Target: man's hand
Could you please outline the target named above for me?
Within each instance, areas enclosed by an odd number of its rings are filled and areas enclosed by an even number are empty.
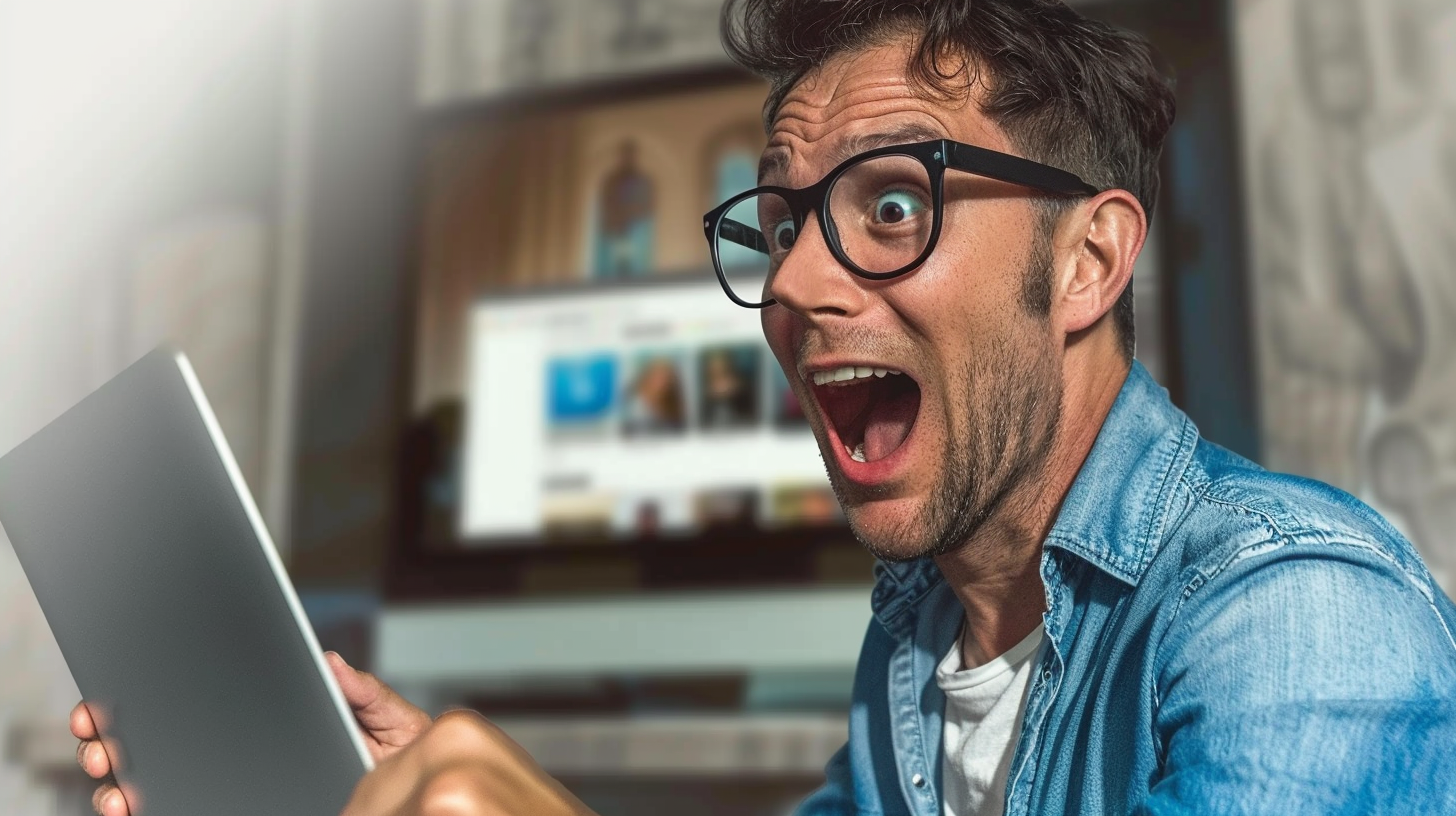
[[[328,652],[325,657],[362,731],[366,745],[376,762],[381,762],[402,749],[430,726],[431,720],[428,714],[408,702],[372,675],[349,667],[336,653]],[[71,732],[81,741],[77,754],[78,762],[89,776],[104,780],[93,796],[93,806],[101,816],[130,816],[127,802],[111,777],[116,746],[104,746],[94,714],[83,701],[73,709],[70,719]]]
[[[405,747],[430,726],[431,718],[427,713],[413,705],[371,674],[353,669],[335,652],[326,652],[325,657],[362,731],[366,745],[376,762],[382,761]]]
[[[70,716],[70,730],[80,741],[77,754],[78,762],[86,773],[96,779],[106,779],[93,794],[92,804],[97,813],[103,816],[129,816],[129,811],[125,799],[113,780],[109,779],[112,769],[111,755],[116,753],[114,746],[110,749],[104,746],[95,718],[83,700],[74,708]]]
[[[498,728],[473,712],[454,711],[444,714],[410,746],[379,765],[360,782],[342,816],[594,816],[588,808],[543,771],[525,751]]]

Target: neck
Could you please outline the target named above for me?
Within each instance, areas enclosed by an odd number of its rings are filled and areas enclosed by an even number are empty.
[[[1080,366],[1068,358],[1060,429],[1042,469],[1026,478],[963,546],[936,559],[937,565],[964,608],[966,623],[961,643],[963,660],[968,667],[983,663],[1010,650],[1038,626],[1046,609],[1046,594],[1040,571],[1043,543],[1124,382],[1129,366],[1123,362],[1116,370],[1103,366]]]

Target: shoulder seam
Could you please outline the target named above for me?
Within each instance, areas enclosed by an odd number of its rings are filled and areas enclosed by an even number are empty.
[[[1194,575],[1183,585],[1168,621],[1153,651],[1153,666],[1162,667],[1162,653],[1167,637],[1188,601],[1205,585],[1219,576],[1236,562],[1277,550],[1294,543],[1298,533],[1291,535],[1282,530],[1267,514],[1240,504],[1221,500],[1208,495],[1206,491],[1194,491],[1194,501],[1201,499],[1224,506],[1238,513],[1259,518],[1269,534],[1263,539],[1235,549],[1210,570],[1194,565]],[[1395,558],[1377,547],[1353,538],[1326,539],[1322,542],[1329,546],[1356,549],[1373,555],[1390,566],[1403,578],[1406,585],[1418,593],[1445,636],[1452,652],[1456,654],[1456,636],[1438,609],[1431,588],[1422,583]],[[1157,677],[1160,672],[1156,671],[1150,675],[1153,710],[1150,724],[1154,746],[1162,744],[1155,728],[1162,701]]]
[[[1270,535],[1263,539],[1235,549],[1210,570],[1195,565],[1193,577],[1184,584],[1164,632],[1154,652],[1154,665],[1159,665],[1164,639],[1181,613],[1187,601],[1202,587],[1222,574],[1234,563],[1280,549],[1295,543],[1298,533],[1291,535],[1280,529],[1276,523],[1265,514],[1240,505],[1220,501],[1204,495],[1205,499],[1221,504],[1237,512],[1262,519]],[[1392,568],[1404,579],[1404,584],[1418,593],[1439,625],[1452,649],[1456,653],[1456,637],[1437,608],[1431,588],[1418,580],[1395,558],[1378,547],[1354,538],[1332,538],[1324,537],[1322,543],[1327,546],[1353,549],[1372,555]]]

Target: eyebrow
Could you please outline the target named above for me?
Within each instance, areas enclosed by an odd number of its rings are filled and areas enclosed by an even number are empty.
[[[832,154],[832,164],[836,165],[858,154],[884,146],[922,142],[948,138],[944,133],[935,128],[922,124],[914,123],[877,133],[856,135],[843,140]],[[784,173],[789,163],[787,150],[780,146],[770,146],[761,156],[758,171],[758,183],[763,184],[765,179],[776,173]]]

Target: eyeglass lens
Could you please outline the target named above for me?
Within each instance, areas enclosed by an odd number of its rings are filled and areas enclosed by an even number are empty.
[[[923,253],[930,239],[934,217],[931,179],[924,165],[917,158],[888,154],[852,165],[835,180],[828,195],[828,215],[845,258],[865,273],[895,272],[914,262]],[[787,201],[777,194],[764,193],[741,200],[725,214],[716,231],[717,254],[724,276],[735,296],[746,303],[759,304],[773,298],[769,291],[773,275],[797,241],[799,228]]]

